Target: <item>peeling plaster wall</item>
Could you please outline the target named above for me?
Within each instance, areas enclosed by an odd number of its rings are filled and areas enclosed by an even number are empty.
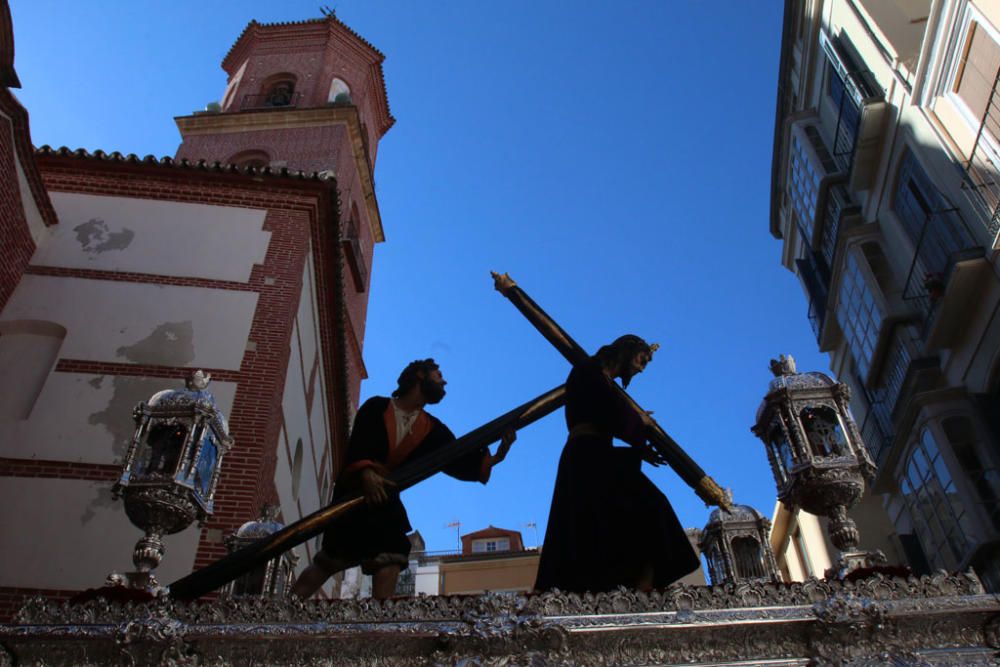
[[[257,293],[215,289],[26,275],[11,296],[0,320],[38,320],[54,322],[66,328],[67,334],[60,351],[61,358],[108,362],[230,369],[239,370],[258,298]]]
[[[254,264],[263,263],[271,234],[262,230],[265,210],[58,192],[52,192],[51,199],[60,219],[51,237],[41,244],[32,260],[33,265],[126,272],[243,282],[247,282]]]
[[[103,464],[119,464],[133,434],[134,424],[130,414],[137,403],[146,400],[156,392],[166,388],[181,388],[180,380],[126,376],[111,376],[76,373],[51,373],[48,378],[28,420],[0,420],[0,457],[41,459]],[[231,414],[236,388],[236,383],[213,380],[210,389],[224,414]]]
[[[0,514],[0,564],[0,586],[33,587],[78,590],[100,586],[112,570],[123,571],[134,570],[131,560],[132,547],[143,534],[130,524],[119,501],[111,500],[109,484],[89,481],[36,478],[6,478],[0,486],[0,505],[8,509]],[[168,583],[190,572],[193,564],[198,537],[197,528],[191,528],[166,539],[166,555],[156,573],[161,583]]]

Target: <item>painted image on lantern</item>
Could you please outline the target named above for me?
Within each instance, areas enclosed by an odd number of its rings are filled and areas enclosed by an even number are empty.
[[[202,437],[201,449],[199,457],[195,467],[194,484],[195,491],[204,498],[208,496],[218,456],[217,446],[214,435],[210,429],[206,428]]]

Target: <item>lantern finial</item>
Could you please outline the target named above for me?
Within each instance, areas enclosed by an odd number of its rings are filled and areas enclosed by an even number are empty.
[[[792,375],[796,374],[796,364],[792,355],[786,355],[782,354],[776,359],[770,359],[770,371],[777,377],[784,375]]]

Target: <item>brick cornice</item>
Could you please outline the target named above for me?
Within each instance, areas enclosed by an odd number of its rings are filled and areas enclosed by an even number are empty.
[[[152,156],[141,158],[132,154],[76,151],[43,147],[34,154],[45,185],[49,191],[68,191],[129,197],[272,209],[304,210],[332,204],[330,193],[336,182],[332,176],[294,173],[280,174],[268,169],[261,172],[201,161],[195,162],[165,158],[158,160]]]
[[[266,130],[323,127],[342,124],[346,129],[350,138],[355,166],[361,184],[363,197],[368,209],[368,216],[372,237],[378,243],[385,239],[373,178],[373,170],[364,143],[360,119],[357,108],[351,105],[332,106],[303,109],[274,109],[219,113],[203,113],[187,116],[175,117],[175,122],[182,136],[186,138],[190,136],[232,134]]]

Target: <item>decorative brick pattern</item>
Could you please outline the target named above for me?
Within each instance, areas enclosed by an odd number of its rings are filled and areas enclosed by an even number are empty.
[[[82,463],[77,462],[29,459],[0,458],[0,477],[17,477],[50,478],[99,481],[113,483],[120,477],[121,467],[114,465]]]
[[[263,282],[262,269],[259,264],[253,267],[249,282],[245,283],[219,280],[129,272],[46,266],[30,265],[23,272],[27,274],[57,277],[67,277],[88,279],[189,287],[199,287],[235,291],[258,291]]]
[[[115,362],[109,362],[65,358],[58,360],[53,372],[119,376],[163,378],[175,379],[179,384],[195,369],[187,367],[163,366]],[[200,368],[207,373],[211,373],[213,380],[232,382],[239,382],[243,376],[237,371],[226,369]]]

